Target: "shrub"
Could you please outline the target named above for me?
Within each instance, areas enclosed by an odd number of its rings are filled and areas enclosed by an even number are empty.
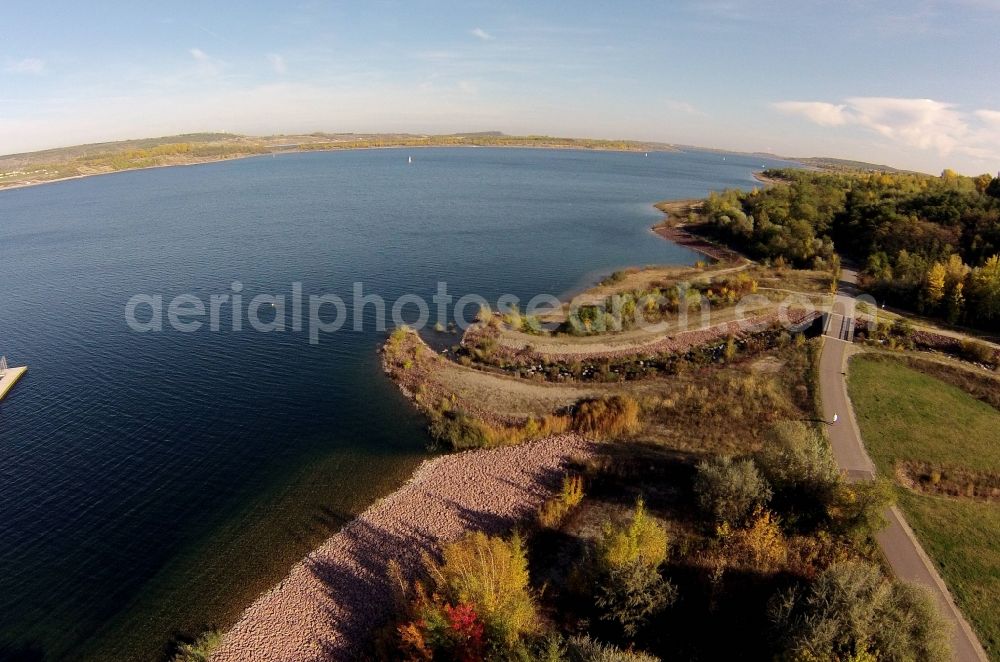
[[[727,547],[726,554],[740,565],[764,573],[774,572],[786,561],[788,553],[787,546],[777,520],[770,511],[758,507],[755,512],[748,527],[723,535]]]
[[[627,272],[620,270],[616,270],[606,277],[600,282],[601,285],[605,285],[616,284],[624,281],[627,276]]]
[[[484,657],[483,625],[474,607],[469,604],[452,605],[447,603],[442,604],[427,598],[425,594],[421,594],[414,610],[415,620],[398,626],[397,633],[399,642],[398,651],[406,660],[433,660],[436,653],[447,653],[450,658],[460,660],[478,660]]]
[[[541,334],[543,330],[540,320],[535,316],[525,316],[520,319],[520,330],[525,333],[535,335]]]
[[[592,639],[586,635],[572,637],[568,642],[566,661],[571,662],[660,662],[659,658],[642,652],[634,651],[625,651],[609,644],[602,643]]]
[[[860,561],[848,561],[835,564],[823,572],[804,590],[793,588],[774,597],[769,609],[784,659],[794,660],[807,659],[863,659],[868,655],[880,660],[917,660],[933,662],[950,660],[951,656],[947,627],[927,590],[903,583],[887,581],[875,566]]]
[[[172,662],[208,662],[214,652],[221,643],[223,637],[222,633],[216,630],[210,630],[202,634],[190,643],[184,643],[179,645],[176,652],[172,658]]]
[[[413,583],[411,594],[396,567],[393,580],[400,585],[405,610],[402,622],[394,630],[394,654],[382,655],[390,659],[425,660],[440,659],[467,660],[520,658],[526,647],[526,640],[537,628],[536,608],[530,590],[526,555],[522,541],[517,535],[508,540],[479,532],[443,546],[440,563],[427,556],[425,560],[426,580]]]
[[[801,514],[815,517],[825,515],[827,508],[832,504],[840,481],[839,472],[827,442],[816,429],[796,421],[783,421],[772,428],[758,461],[761,470],[784,505],[792,509],[805,509]]]
[[[914,330],[913,324],[906,317],[899,317],[892,323],[891,332],[894,335],[904,339],[908,339],[912,337]]]
[[[723,358],[727,364],[733,361],[737,355],[737,348],[734,337],[730,336],[727,340],[724,350]]]
[[[625,436],[636,433],[640,427],[639,415],[640,407],[634,399],[628,396],[615,395],[609,397],[585,400],[578,403],[573,414],[573,428],[581,434],[592,438]]]
[[[703,461],[698,465],[694,485],[694,490],[701,508],[717,520],[734,525],[740,524],[758,507],[766,506],[771,497],[771,489],[752,461],[746,459],[734,461],[727,456],[713,461]]]
[[[429,432],[436,442],[452,450],[461,450],[486,447],[490,444],[491,437],[489,428],[480,421],[460,411],[452,411],[448,410],[434,415],[429,426]]]
[[[990,365],[997,361],[996,352],[989,346],[983,343],[969,339],[961,340],[959,353],[964,358],[970,361],[982,364]]]
[[[584,496],[582,480],[581,476],[568,476],[563,479],[560,494],[545,502],[539,512],[538,517],[539,523],[542,527],[553,528],[561,524],[567,515],[580,504]]]

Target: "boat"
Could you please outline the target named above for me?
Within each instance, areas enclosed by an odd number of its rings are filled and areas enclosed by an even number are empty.
[[[412,164],[412,156],[409,156],[408,159],[408,164]]]

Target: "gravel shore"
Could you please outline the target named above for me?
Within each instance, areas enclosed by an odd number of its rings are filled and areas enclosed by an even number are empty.
[[[246,610],[211,659],[220,662],[303,662],[356,659],[368,642],[373,628],[385,620],[392,605],[392,591],[386,576],[387,563],[394,558],[410,576],[419,568],[423,551],[434,552],[440,542],[456,539],[469,530],[503,533],[540,506],[557,489],[567,460],[593,452],[591,443],[574,435],[563,435],[521,445],[442,456],[424,463],[405,486],[370,508],[294,567],[286,578]]]

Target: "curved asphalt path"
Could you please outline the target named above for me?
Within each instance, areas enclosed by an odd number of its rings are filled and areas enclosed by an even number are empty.
[[[820,361],[820,388],[823,418],[829,423],[828,430],[834,457],[847,478],[853,481],[874,479],[876,468],[865,451],[847,392],[846,381],[847,360],[852,348],[856,272],[844,268],[840,286],[824,331],[824,344]],[[933,594],[943,615],[953,624],[953,657],[959,662],[987,662],[986,654],[975,634],[955,604],[949,591],[898,509],[893,505],[885,514],[889,525],[875,536],[890,567],[898,578],[926,586]],[[839,419],[832,424],[835,413]]]

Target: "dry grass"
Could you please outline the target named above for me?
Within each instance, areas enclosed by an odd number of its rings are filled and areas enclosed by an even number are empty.
[[[583,480],[580,475],[564,477],[560,494],[544,503],[538,514],[538,524],[544,528],[557,528],[573,510],[577,508],[584,498]]]
[[[581,401],[576,407],[572,417],[573,430],[586,437],[596,439],[620,438],[632,436],[640,429],[639,405],[632,397],[625,395],[615,395],[610,397]]]

